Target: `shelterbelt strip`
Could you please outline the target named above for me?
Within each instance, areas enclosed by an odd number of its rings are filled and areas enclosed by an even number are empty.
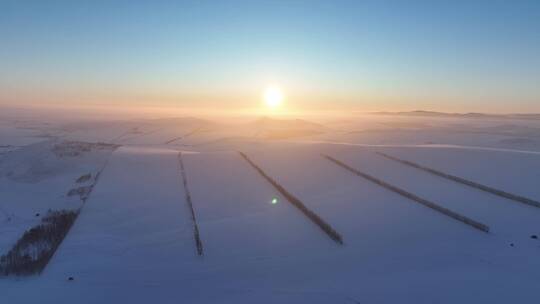
[[[203,256],[203,246],[199,230],[195,212],[194,209],[190,192],[188,187],[187,176],[181,152],[178,155],[180,170],[183,182],[183,186],[185,191],[185,196],[186,202],[190,211],[193,227],[193,231],[196,249],[199,256]]]
[[[60,225],[50,226],[57,230],[58,235],[55,237],[49,237],[50,248],[42,253],[42,260],[35,262],[30,261],[30,264],[34,264],[37,274],[41,274],[50,263],[60,249],[63,242],[72,228],[86,204],[99,181],[103,172],[109,164],[110,154],[109,156],[101,167],[94,176],[93,180],[86,193],[81,196],[82,205],[78,208],[74,210],[64,210],[56,211],[54,214],[60,215],[60,217],[64,222]],[[39,227],[43,227],[43,223],[37,226]],[[37,230],[37,227],[32,228]]]
[[[414,194],[392,185],[384,181],[360,171],[360,170],[353,168],[346,164],[330,156],[322,154],[321,156],[335,164],[365,179],[400,195],[413,201],[421,204],[456,220],[466,224],[474,228],[487,233],[489,232],[489,227],[486,225],[477,221],[457,213],[428,200],[422,198]]]
[[[416,163],[391,156],[387,154],[380,152],[376,152],[376,154],[385,158],[429,173],[464,185],[505,198],[506,199],[510,200],[524,204],[535,207],[540,208],[540,202],[532,199],[500,190],[475,182],[439,171]]]
[[[277,190],[294,206],[298,209],[307,217],[320,228],[333,240],[339,244],[343,245],[343,239],[341,235],[329,224],[313,211],[308,208],[305,204],[289,192],[282,186],[276,181],[268,175],[256,164],[248,157],[245,153],[239,152],[240,156],[247,162]]]

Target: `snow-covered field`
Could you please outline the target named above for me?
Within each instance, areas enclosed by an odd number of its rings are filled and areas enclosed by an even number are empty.
[[[50,209],[80,210],[80,215],[42,274],[26,277],[0,277],[0,303],[418,303],[539,303],[540,275],[540,209],[490,194],[376,155],[381,152],[540,202],[540,120],[502,117],[452,117],[396,115],[361,115],[351,118],[314,120],[258,118],[231,121],[193,118],[141,119],[73,122],[9,117],[0,122],[0,254],[6,254],[25,231],[40,223],[40,217]],[[395,193],[350,172],[320,156],[326,153],[361,171],[490,227],[490,233],[482,232]],[[243,152],[263,170],[343,236],[343,246],[335,242],[255,170],[237,152]],[[192,220],[180,171],[179,152],[183,158],[187,182],[196,218]],[[85,201],[71,190],[87,186],[95,179],[87,180],[82,176],[99,174],[99,179]],[[204,253],[199,256],[195,247],[193,221],[198,225]]]

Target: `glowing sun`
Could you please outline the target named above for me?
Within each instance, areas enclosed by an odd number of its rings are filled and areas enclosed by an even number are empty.
[[[269,86],[265,89],[264,94],[264,100],[266,104],[269,108],[276,108],[280,106],[283,100],[283,94],[280,88],[276,86]]]

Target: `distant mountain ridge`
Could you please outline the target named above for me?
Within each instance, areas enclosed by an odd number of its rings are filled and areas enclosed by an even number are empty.
[[[377,115],[402,116],[411,116],[434,117],[445,117],[468,118],[497,118],[520,119],[525,119],[540,120],[540,113],[522,114],[524,113],[508,114],[489,114],[472,112],[466,113],[449,113],[432,111],[416,110],[417,111],[399,112],[372,112],[368,114]]]

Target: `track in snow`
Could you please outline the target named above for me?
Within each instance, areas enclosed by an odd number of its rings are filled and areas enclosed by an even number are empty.
[[[181,136],[173,138],[163,143],[166,144],[170,144],[178,140],[180,140],[195,134],[201,130],[202,128],[203,127],[199,127]]]

